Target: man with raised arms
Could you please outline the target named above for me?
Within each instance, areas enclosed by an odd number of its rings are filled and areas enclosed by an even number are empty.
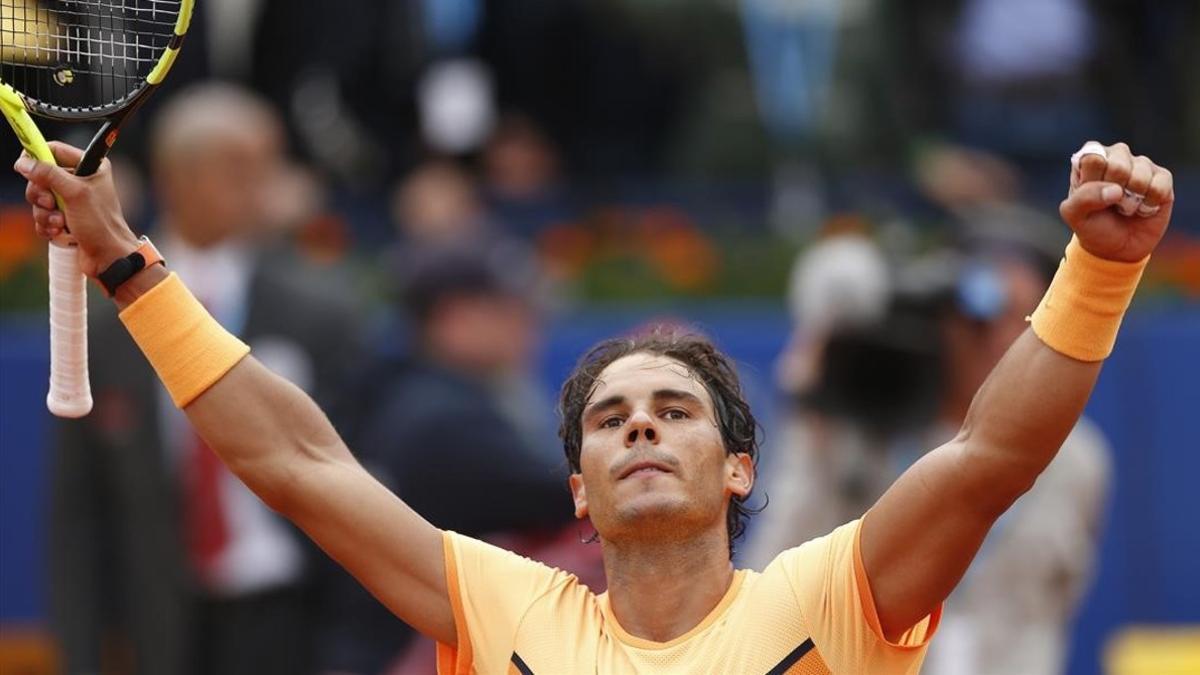
[[[607,341],[587,354],[562,389],[562,430],[577,517],[589,516],[601,540],[609,591],[598,597],[568,574],[430,525],[364,471],[318,409],[300,390],[265,369],[207,314],[178,279],[158,264],[119,279],[114,298],[124,322],[175,400],[213,449],[266,503],[295,522],[398,616],[439,643],[440,673],[916,673],[937,623],[941,602],[961,578],[993,523],[1030,486],[1052,458],[1083,409],[1148,258],[1166,230],[1174,197],[1171,174],[1123,145],[1088,143],[1075,159],[1061,214],[1075,233],[1053,284],[1022,334],[980,389],[959,435],[912,466],[861,519],[779,555],[762,573],[734,569],[729,558],[755,478],[756,426],[729,361],[702,338],[671,333]],[[23,156],[14,167],[25,177],[39,235],[52,239],[68,224],[80,248],[83,272],[94,277],[141,246],[122,219],[108,165],[88,179]],[[58,163],[72,167],[81,154],[71,146],[53,145]],[[52,190],[60,196],[66,213],[56,210]]]

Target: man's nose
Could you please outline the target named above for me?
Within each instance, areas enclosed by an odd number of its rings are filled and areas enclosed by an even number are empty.
[[[638,411],[632,415],[628,423],[628,429],[625,440],[626,447],[632,447],[642,438],[653,444],[657,444],[659,439],[659,435],[656,429],[654,421],[652,417],[644,411]]]

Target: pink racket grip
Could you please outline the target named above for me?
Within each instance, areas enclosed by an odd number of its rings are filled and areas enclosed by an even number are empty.
[[[88,414],[93,407],[88,370],[86,278],[79,270],[77,247],[72,244],[52,242],[49,247],[49,291],[50,343],[51,347],[49,392],[47,396],[47,406],[50,412],[59,417],[78,418]]]

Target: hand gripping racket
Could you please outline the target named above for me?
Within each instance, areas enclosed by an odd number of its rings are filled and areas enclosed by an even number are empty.
[[[26,151],[41,161],[56,161],[29,113],[59,121],[104,121],[75,168],[76,175],[85,176],[95,173],[117,138],[122,124],[163,80],[175,60],[192,16],[193,0],[0,0],[0,107]],[[78,268],[78,249],[67,233],[52,242],[49,250],[51,371],[47,407],[60,417],[81,417],[93,407],[88,379],[85,278]]]

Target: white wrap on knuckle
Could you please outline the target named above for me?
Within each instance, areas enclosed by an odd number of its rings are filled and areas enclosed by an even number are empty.
[[[1152,217],[1158,213],[1160,206],[1149,206],[1144,204],[1145,196],[1125,189],[1123,198],[1114,206],[1122,216]],[[1071,187],[1076,188],[1081,184],[1080,163],[1083,157],[1087,155],[1097,155],[1107,160],[1107,151],[1101,143],[1094,141],[1088,141],[1077,151],[1071,157]]]

